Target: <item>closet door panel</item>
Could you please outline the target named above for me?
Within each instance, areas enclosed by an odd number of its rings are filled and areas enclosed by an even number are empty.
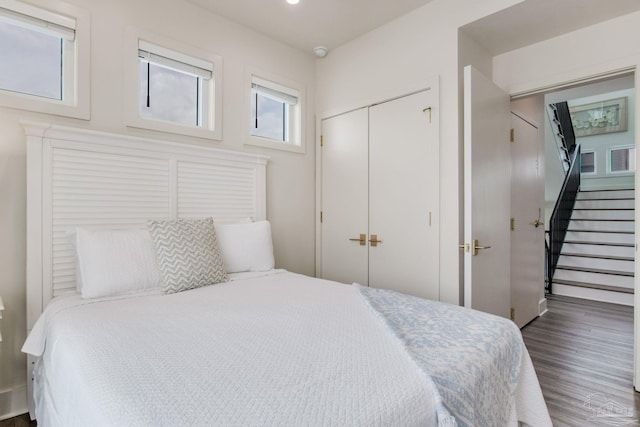
[[[346,283],[358,282],[363,285],[368,285],[368,246],[359,244],[360,234],[367,234],[368,218],[368,109],[364,108],[323,120],[322,125],[323,145],[322,150],[322,263],[321,274],[323,278]]]
[[[369,236],[375,235],[381,242],[369,247],[369,284],[373,287],[392,289],[405,293],[435,300],[439,299],[439,144],[437,120],[432,120],[432,108],[438,103],[431,91],[425,91],[374,106],[370,108],[370,169],[369,173],[370,205]]]

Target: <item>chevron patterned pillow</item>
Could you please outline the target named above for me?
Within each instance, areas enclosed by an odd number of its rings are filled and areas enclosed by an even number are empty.
[[[155,245],[158,262],[163,282],[163,291],[168,294],[222,282],[227,281],[227,274],[218,248],[213,218],[206,218],[197,220],[178,219],[174,220],[148,220],[147,225]]]

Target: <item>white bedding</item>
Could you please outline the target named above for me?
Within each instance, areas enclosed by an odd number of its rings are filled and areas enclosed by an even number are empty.
[[[264,425],[297,426],[305,425],[426,426],[436,425],[436,404],[430,387],[420,370],[359,295],[356,287],[284,272],[273,272],[266,275],[237,276],[235,281],[169,295],[151,293],[86,301],[75,295],[57,298],[48,307],[26,342],[23,351],[40,357],[36,370],[36,414],[39,426],[159,426]],[[515,402],[504,402],[511,406],[511,425],[517,425],[517,419],[539,426],[551,425],[528,354],[524,353]]]

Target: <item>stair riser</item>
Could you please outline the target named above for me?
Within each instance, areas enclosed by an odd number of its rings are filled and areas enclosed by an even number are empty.
[[[601,243],[617,243],[634,244],[634,234],[629,234],[610,233],[602,232],[601,233],[595,232],[590,232],[568,231],[566,234],[565,240],[579,241]]]
[[[606,291],[599,290],[561,284],[553,284],[553,294],[567,296],[584,299],[614,303],[615,304],[620,304],[630,306],[634,306],[634,295],[626,293]]]
[[[634,289],[634,277],[626,276],[621,276],[586,272],[556,269],[556,270],[553,280],[565,280],[609,286],[623,287],[629,289]]]
[[[606,270],[612,270],[631,273],[634,273],[634,261],[619,260],[596,258],[579,257],[573,256],[561,255],[558,261],[558,267],[565,266],[588,268]]]
[[[632,247],[609,246],[605,245],[597,245],[581,244],[567,243],[565,242],[562,247],[562,252],[573,253],[577,253],[587,255],[597,255],[619,257],[634,257],[634,248]]]
[[[635,205],[635,201],[632,199],[621,199],[617,200],[577,200],[574,206],[574,209],[634,209]]]
[[[635,194],[634,190],[617,190],[613,191],[586,191],[578,193],[578,200],[601,199],[609,199],[630,198],[634,198]]]
[[[602,210],[574,209],[572,215],[572,219],[578,220],[579,219],[614,220],[626,220],[633,221],[635,216],[635,211],[627,209],[611,210]]]
[[[635,232],[635,223],[631,221],[596,221],[576,220],[572,219],[569,225],[569,230],[590,230],[606,232],[617,232],[615,231],[631,232]]]

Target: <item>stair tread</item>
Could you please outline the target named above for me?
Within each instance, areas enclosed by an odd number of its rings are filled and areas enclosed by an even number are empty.
[[[618,198],[597,198],[577,199],[575,200],[582,201],[608,201],[627,200],[635,200],[635,198],[633,197],[622,197]]]
[[[568,280],[558,279],[560,280],[553,280],[553,284],[562,284],[572,286],[583,287],[587,288],[604,290],[609,291],[626,293],[633,294],[635,289],[615,286],[595,284]]]
[[[611,211],[633,211],[636,209],[634,208],[612,208],[606,207],[608,208],[600,207],[594,207],[592,208],[574,208],[573,211],[577,211],[586,210],[590,211],[594,210]],[[617,199],[602,199],[605,200],[619,200]],[[592,200],[596,200],[594,199],[589,199]]]
[[[605,192],[626,191],[631,191],[635,189],[636,188],[616,188],[614,189],[603,189],[585,190],[581,190],[579,191],[580,193]]]
[[[634,231],[615,231],[601,230],[581,229],[567,229],[567,232],[580,232],[597,233],[601,233],[620,234],[634,234]]]
[[[629,261],[635,261],[634,257],[624,257],[620,256],[602,255],[588,254],[580,253],[569,253],[561,252],[561,255],[567,256],[587,258],[604,259],[610,260]]]
[[[595,245],[602,246],[606,246],[627,247],[633,247],[636,246],[632,243],[621,243],[599,242],[584,241],[574,240],[565,240],[564,243],[577,244]]]
[[[619,276],[634,277],[634,272],[628,272],[613,270],[608,270],[592,268],[569,266],[558,264],[555,270],[560,270],[577,271],[590,273],[603,274],[614,275]]]
[[[572,217],[571,220],[574,221],[586,221],[605,222],[603,221],[612,222],[633,222],[636,220],[632,219],[627,219],[607,218],[576,218]]]

